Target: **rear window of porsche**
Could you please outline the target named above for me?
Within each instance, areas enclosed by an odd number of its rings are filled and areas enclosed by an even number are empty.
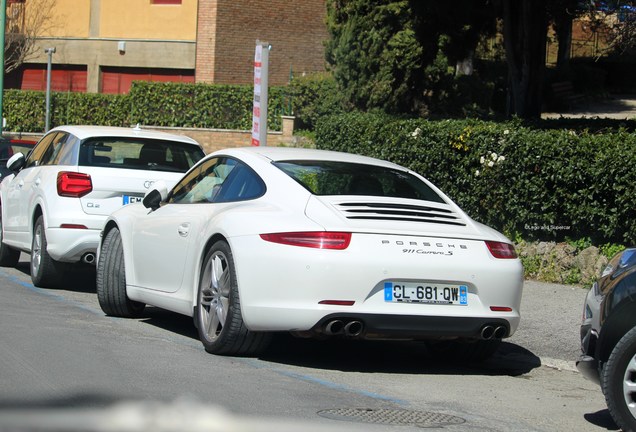
[[[200,146],[175,141],[132,138],[105,137],[89,139],[80,144],[79,165],[88,166],[176,172],[185,172],[205,155]]]
[[[417,177],[406,171],[378,166],[345,162],[327,161],[279,161],[274,164],[312,193],[316,195],[357,195],[407,198],[442,203],[446,203],[435,191]]]

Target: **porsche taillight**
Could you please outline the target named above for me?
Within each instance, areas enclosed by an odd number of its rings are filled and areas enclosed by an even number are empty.
[[[260,237],[264,240],[270,242],[288,245],[321,249],[344,250],[349,246],[351,239],[351,233],[341,232],[321,232],[291,232],[279,233],[261,234]]]
[[[492,256],[499,259],[512,259],[517,258],[517,254],[515,250],[514,246],[508,243],[492,241],[485,241],[486,244]]]
[[[58,195],[65,197],[73,197],[78,198],[84,196],[92,191],[92,182],[89,174],[74,172],[59,172],[57,176],[57,189]]]

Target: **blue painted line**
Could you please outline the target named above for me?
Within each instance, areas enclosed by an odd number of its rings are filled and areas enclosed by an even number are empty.
[[[38,288],[34,286],[30,283],[24,281],[13,275],[7,274],[4,270],[0,270],[0,275],[13,282],[21,286],[26,288],[30,291],[37,294],[43,295],[55,300],[78,308],[96,315],[104,315],[103,312],[74,301],[68,299],[58,294],[56,294],[46,289]]]
[[[269,367],[259,360],[253,359],[243,359],[244,362],[257,369],[267,369],[280,375],[306,382],[319,385],[330,389],[353,394],[383,401],[394,403],[401,406],[407,406],[411,404],[408,401],[367,391],[357,389],[347,386],[312,376]]]
[[[410,404],[406,401],[388,396],[386,396],[372,392],[356,389],[329,381],[318,378],[308,375],[301,374],[280,370],[274,370],[279,374],[304,381],[317,384],[332,389],[356,394],[371,398],[394,403],[403,406]]]

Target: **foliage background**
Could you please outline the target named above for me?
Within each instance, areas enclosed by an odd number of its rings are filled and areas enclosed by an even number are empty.
[[[357,153],[392,161],[416,171],[436,184],[473,218],[506,233],[511,239],[542,240],[588,239],[595,244],[615,243],[624,244],[636,243],[636,147],[636,136],[633,132],[634,122],[607,122],[592,131],[575,122],[545,122],[540,125],[525,124],[518,120],[501,123],[473,120],[442,120],[438,121],[403,119],[381,114],[353,113],[325,118],[317,124],[316,144],[319,148]]]
[[[232,85],[188,84],[137,81],[133,83],[130,93],[126,95],[120,95],[62,92],[53,92],[51,96],[51,127],[66,124],[93,124],[119,126],[128,126],[137,124],[173,127],[195,127],[225,129],[250,130],[252,125],[253,86],[243,85]],[[4,90],[4,114],[7,120],[7,129],[16,132],[38,132],[44,130],[45,108],[45,92],[36,91]],[[292,111],[289,89],[285,87],[272,87],[269,91],[268,126],[270,130],[281,130],[281,115],[288,114]]]

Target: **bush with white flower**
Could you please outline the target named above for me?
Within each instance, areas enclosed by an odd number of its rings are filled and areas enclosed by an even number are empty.
[[[480,164],[484,169],[489,168],[493,168],[497,165],[500,164],[506,160],[505,156],[497,154],[496,152],[490,151],[484,156],[480,156]],[[482,171],[477,169],[475,172],[475,176],[479,176]]]

